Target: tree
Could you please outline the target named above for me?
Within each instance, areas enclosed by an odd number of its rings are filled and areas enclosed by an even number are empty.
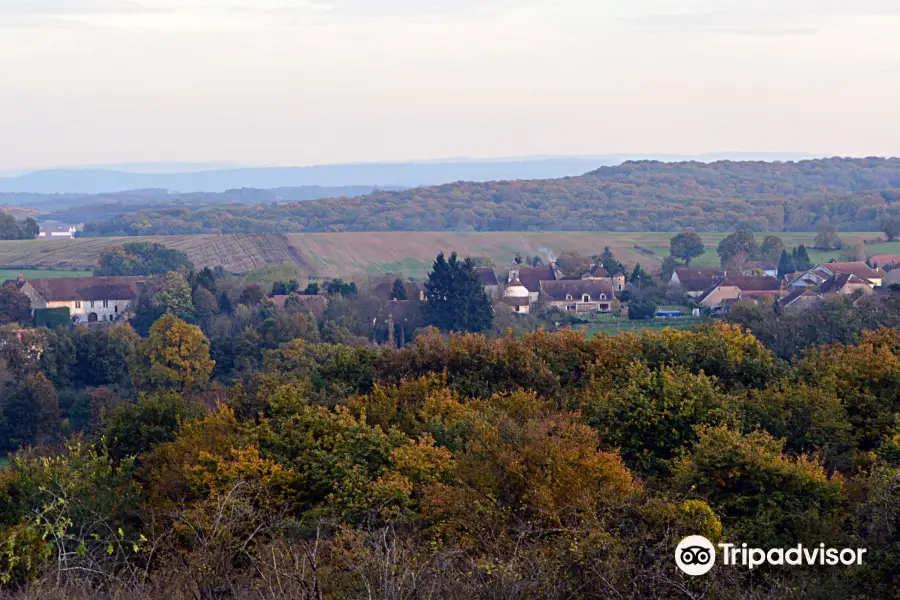
[[[622,274],[626,271],[624,265],[617,260],[614,253],[609,246],[606,246],[601,254],[597,258],[599,263],[611,274]]]
[[[0,286],[0,325],[15,323],[28,324],[31,320],[31,300],[14,285]]]
[[[266,295],[259,284],[252,284],[243,290],[239,298],[239,303],[248,306],[256,306],[263,302],[266,297]]]
[[[152,291],[151,302],[153,307],[166,313],[175,315],[181,318],[189,318],[193,313],[194,307],[191,289],[186,279],[180,272],[169,272],[163,277],[157,277],[151,284]]]
[[[33,217],[27,217],[21,227],[21,238],[31,240],[37,238],[40,232],[40,227]]]
[[[358,289],[355,282],[345,282],[339,278],[328,282],[325,287],[327,294],[332,296],[339,295],[346,297],[352,297],[358,295]]]
[[[786,247],[781,238],[777,236],[772,236],[770,235],[765,238],[760,248],[759,253],[761,257],[770,262],[774,262],[780,258]]]
[[[819,224],[818,233],[815,239],[814,244],[815,248],[824,250],[841,249],[842,243],[837,227],[826,222]]]
[[[406,288],[403,282],[399,277],[393,283],[391,298],[394,300],[408,300]]]
[[[448,261],[441,252],[437,257],[425,286],[426,294],[426,322],[443,331],[465,331],[476,332],[489,330],[493,323],[493,309],[489,298],[479,277],[474,271],[470,260],[460,261],[454,251]]]
[[[888,241],[894,241],[900,234],[900,217],[896,216],[886,216],[881,219],[880,224],[880,228],[886,234]]]
[[[299,283],[294,279],[286,281],[277,281],[273,284],[272,293],[274,295],[289,295],[298,291],[299,289]]]
[[[681,266],[681,264],[678,260],[671,256],[664,258],[661,267],[661,277],[663,282],[667,284],[672,278],[675,269]]]
[[[740,230],[731,234],[719,242],[717,250],[722,266],[727,266],[736,255],[743,253],[747,260],[752,260],[757,256],[758,248],[753,232],[745,230]]]
[[[0,436],[3,440],[0,444],[7,450],[12,450],[29,445],[49,441],[59,426],[59,400],[54,386],[42,372],[27,374],[23,380],[12,385],[0,395],[4,398],[0,403],[0,407],[6,431],[0,432]]]
[[[21,239],[22,233],[20,228],[13,215],[5,212],[0,212],[0,240],[16,240]]]
[[[792,251],[792,257],[797,271],[806,271],[812,268],[813,265],[805,245],[801,244]]]
[[[705,254],[705,249],[702,240],[698,234],[693,232],[689,233],[681,233],[671,238],[670,243],[670,255],[683,260],[688,267],[692,259]]]
[[[591,267],[591,260],[587,257],[575,251],[562,251],[557,259],[556,263],[559,269],[568,276],[575,277],[579,277]]]
[[[513,261],[515,264],[520,265],[523,263],[523,258],[521,254],[521,253],[516,252],[514,256]]]
[[[302,293],[304,295],[318,295],[320,290],[319,284],[315,282],[310,282]]]
[[[630,276],[628,281],[634,285],[638,285],[639,281],[641,286],[655,286],[655,283],[649,274],[641,267],[640,263],[637,263]]]
[[[791,254],[790,255],[786,249],[782,251],[778,264],[778,277],[783,278],[786,274],[794,273],[798,270],[794,259]]]
[[[659,304],[648,295],[644,295],[630,303],[628,307],[628,318],[631,320],[646,320],[654,318],[658,310]]]
[[[194,268],[193,264],[182,251],[168,248],[161,244],[148,242],[135,242],[105,249],[100,255],[99,266],[95,271],[96,276],[143,276],[161,274],[165,274],[171,271],[183,271],[192,272]]]
[[[533,267],[538,267],[543,266],[544,262],[542,258],[538,255],[536,255],[531,258],[530,265]]]
[[[201,389],[207,385],[215,363],[210,357],[208,341],[199,327],[190,325],[172,314],[167,314],[158,320],[150,330],[149,337],[139,343],[130,365],[130,372],[133,384],[138,390],[172,389],[185,392]]]

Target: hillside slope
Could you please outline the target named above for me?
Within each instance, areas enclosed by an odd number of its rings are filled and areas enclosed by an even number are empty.
[[[848,159],[834,158],[787,163],[744,162],[688,163],[628,162],[616,167],[604,167],[581,176],[555,179],[491,182],[465,182],[401,191],[383,191],[354,198],[340,198],[294,203],[140,211],[87,225],[86,235],[111,235],[357,231],[661,231],[725,231],[743,228],[759,231],[813,231],[823,217],[850,231],[877,230],[880,218],[886,214],[900,214],[900,159]]]

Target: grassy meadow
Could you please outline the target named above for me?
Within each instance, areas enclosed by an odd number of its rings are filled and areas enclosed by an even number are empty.
[[[673,233],[640,232],[636,233],[584,232],[363,232],[359,233],[320,233],[306,234],[153,236],[120,238],[82,238],[71,240],[0,241],[0,264],[6,272],[39,269],[41,275],[50,276],[44,269],[54,268],[59,276],[71,276],[78,271],[96,266],[100,253],[107,247],[138,241],[158,242],[185,252],[197,267],[220,265],[232,272],[243,273],[286,263],[295,264],[301,277],[329,277],[358,278],[394,273],[420,278],[425,277],[437,252],[456,252],[462,256],[485,256],[494,261],[500,269],[507,264],[514,254],[550,256],[571,249],[589,256],[600,253],[606,245],[611,247],[619,259],[630,266],[639,262],[649,270],[655,269],[669,253],[668,243]],[[700,234],[708,251],[692,263],[698,266],[718,266],[716,245],[727,233]],[[790,246],[813,243],[815,232],[776,233]],[[900,253],[900,242],[867,245],[869,255]],[[841,233],[845,245],[851,246],[863,240],[879,238],[879,233]],[[842,251],[826,252],[810,251],[811,258],[817,262],[842,258]],[[766,234],[760,232],[756,238],[761,241]]]

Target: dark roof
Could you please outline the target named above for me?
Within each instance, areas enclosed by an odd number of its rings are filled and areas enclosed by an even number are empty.
[[[861,279],[882,279],[885,274],[870,267],[865,262],[836,262],[834,263],[825,263],[821,265],[833,274],[852,274]]]
[[[521,267],[519,270],[519,279],[523,286],[527,288],[532,293],[541,292],[541,281],[554,281],[556,279],[552,266],[545,266],[543,267]]]
[[[562,280],[558,281],[544,281],[541,285],[541,294],[545,295],[555,301],[566,301],[566,294],[571,295],[573,300],[580,301],[584,294],[589,294],[592,301],[600,300],[600,295],[605,295],[606,299],[610,300],[615,299],[614,293],[612,288],[607,282],[600,280]]]
[[[394,281],[388,281],[377,284],[373,289],[373,295],[383,300],[388,301],[392,300],[393,288]],[[420,296],[420,288],[415,282],[404,282],[404,286],[408,300],[419,300]]]
[[[29,285],[47,301],[91,301],[114,300],[135,300],[138,295],[138,284],[143,281],[144,277],[85,277],[77,278],[29,279],[24,282]]]
[[[297,294],[303,305],[319,319],[323,318],[325,310],[327,307],[328,301],[327,297],[320,295],[305,295]],[[275,295],[270,298],[275,305],[281,308],[284,308],[288,295]]]
[[[867,281],[864,280],[851,273],[840,273],[822,284],[819,289],[821,293],[828,293],[837,292],[845,286],[849,284],[867,284]]]
[[[472,269],[479,277],[484,286],[499,286],[499,281],[494,268],[488,267],[480,267]]]
[[[723,270],[715,268],[700,268],[696,269],[688,268],[676,268],[675,271],[683,291],[690,292],[707,291],[723,274]]]
[[[759,277],[753,276],[737,276],[729,275],[721,278],[714,287],[727,286],[732,285],[739,288],[742,291],[777,291],[781,289],[781,283],[777,278],[769,276],[763,276]]]
[[[803,288],[795,291],[782,298],[780,302],[782,306],[788,306],[795,301],[802,297],[813,297],[818,298],[818,294],[808,289]]]
[[[612,275],[601,265],[594,265],[586,272],[581,276],[584,277],[608,278]]]

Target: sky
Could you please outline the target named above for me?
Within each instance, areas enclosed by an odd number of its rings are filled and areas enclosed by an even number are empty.
[[[351,0],[0,0],[0,169],[158,161],[235,161],[244,164],[306,165],[345,162],[448,158],[629,153],[798,152],[833,155],[900,155],[900,0]]]

